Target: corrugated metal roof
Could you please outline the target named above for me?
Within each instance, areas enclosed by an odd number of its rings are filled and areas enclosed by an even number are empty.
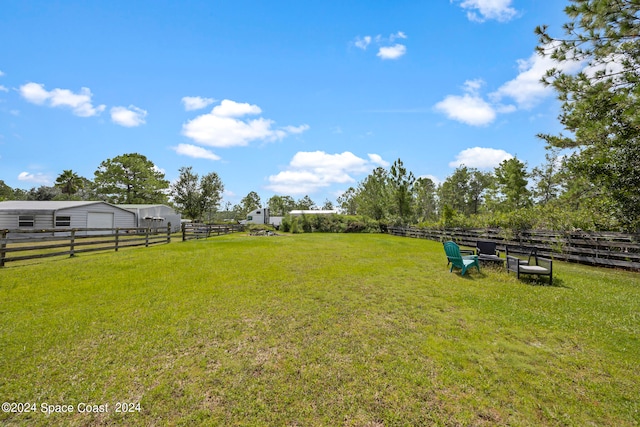
[[[95,204],[107,204],[106,202],[98,201],[0,201],[0,210],[23,210],[54,211],[62,209]]]
[[[128,208],[137,209],[155,207],[166,207],[171,209],[172,208],[168,206],[163,204],[118,204],[115,206],[118,206],[126,209]]]
[[[336,210],[292,210],[288,213],[293,215],[310,214],[308,215],[317,214],[336,214],[339,212]]]

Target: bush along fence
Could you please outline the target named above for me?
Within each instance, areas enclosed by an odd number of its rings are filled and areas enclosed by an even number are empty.
[[[244,226],[239,224],[218,225],[214,224],[186,223],[187,222],[181,224],[182,240],[185,241],[195,239],[207,238],[216,235],[227,234],[244,230]]]
[[[475,247],[477,241],[486,241],[495,242],[499,250],[504,250],[507,245],[535,247],[539,255],[565,261],[596,266],[603,266],[636,270],[640,270],[640,234],[628,234],[612,232],[559,231],[526,230],[516,231],[505,229],[432,229],[413,227],[388,227],[388,233],[393,235],[441,241],[452,240],[462,246]]]
[[[166,229],[136,228],[97,228],[63,229],[59,228],[38,230],[12,229],[0,230],[0,267],[4,267],[6,263],[11,262],[67,255],[71,257],[77,254],[98,251],[113,250],[117,251],[122,248],[142,246],[146,247],[157,244],[171,242],[171,225],[169,224]]]

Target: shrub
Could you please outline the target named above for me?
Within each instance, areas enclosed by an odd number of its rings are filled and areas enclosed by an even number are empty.
[[[299,222],[303,232],[308,233],[312,233],[313,229],[309,216],[303,214],[302,216],[297,218]]]
[[[298,233],[300,233],[299,227],[298,220],[297,218],[292,218],[291,225],[291,232],[295,234]]]
[[[292,220],[291,216],[287,215],[282,219],[281,226],[281,230],[284,232],[290,232],[291,230],[292,224]]]
[[[297,217],[293,217],[289,215],[285,216],[280,227],[280,231],[284,232],[299,233],[322,232],[331,233],[387,233],[388,222],[382,220],[378,221],[368,217],[364,216],[332,215],[304,215]]]

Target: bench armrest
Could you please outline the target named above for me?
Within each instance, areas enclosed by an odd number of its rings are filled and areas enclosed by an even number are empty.
[[[519,258],[509,255],[506,256],[507,266],[507,270],[509,271],[518,272],[520,263],[521,260]]]
[[[535,260],[535,265],[537,265],[545,268],[549,270],[552,270],[552,260],[548,258],[540,257],[536,257]]]

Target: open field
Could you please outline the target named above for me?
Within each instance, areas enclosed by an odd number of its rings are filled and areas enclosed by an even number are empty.
[[[502,271],[486,269],[463,276],[449,273],[441,243],[385,235],[311,234],[263,237],[238,234],[127,251],[89,254],[0,269],[0,399],[17,404],[0,413],[0,425],[264,425],[293,426],[500,425],[637,426],[640,422],[640,274],[554,262],[554,287],[516,280]],[[45,415],[44,410],[70,411]]]

